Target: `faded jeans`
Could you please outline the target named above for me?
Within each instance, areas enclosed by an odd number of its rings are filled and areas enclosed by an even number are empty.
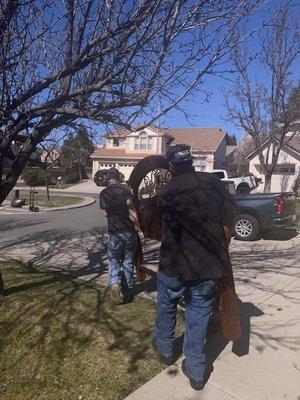
[[[114,284],[119,284],[125,291],[131,289],[133,285],[133,281],[134,261],[136,251],[137,243],[137,236],[136,232],[121,232],[123,233],[111,234],[109,235],[108,246],[108,255],[109,277],[109,282],[110,286]],[[127,286],[124,289],[124,284]],[[121,272],[123,269],[123,275]],[[124,279],[127,282],[123,282]]]
[[[190,376],[197,381],[204,380],[205,364],[205,356],[204,347],[209,319],[211,314],[215,298],[215,284],[214,280],[201,280],[193,282],[186,282],[174,277],[165,276],[160,270],[157,275],[157,288],[158,292],[157,301],[157,315],[154,330],[154,340],[157,348],[162,355],[166,357],[172,357],[173,349],[173,344],[175,340],[175,334],[177,307],[178,302],[183,295],[185,302],[185,332],[184,337],[183,350],[186,360],[186,368]]]

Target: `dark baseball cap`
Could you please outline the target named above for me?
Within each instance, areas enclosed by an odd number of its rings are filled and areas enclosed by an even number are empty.
[[[118,170],[115,168],[113,167],[107,170],[107,177],[110,179],[118,179],[120,175]]]
[[[190,161],[192,161],[194,157],[192,156],[190,151],[190,147],[184,144],[176,144],[178,145],[170,146],[168,149],[166,153],[167,160],[172,164],[178,164]]]

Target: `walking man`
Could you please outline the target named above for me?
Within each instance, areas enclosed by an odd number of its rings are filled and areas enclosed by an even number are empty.
[[[205,358],[204,347],[208,323],[215,299],[215,287],[216,281],[229,273],[230,263],[228,249],[228,236],[236,210],[229,194],[224,184],[212,174],[195,172],[192,166],[192,158],[189,147],[183,144],[169,147],[166,155],[170,165],[172,176],[171,180],[166,184],[158,194],[158,207],[161,218],[162,232],[162,242],[160,252],[159,268],[157,276],[157,314],[153,337],[153,346],[163,362],[170,364],[174,363],[173,345],[175,338],[175,333],[177,306],[179,300],[183,295],[185,302],[185,329],[183,349],[185,358],[182,364],[183,373],[189,378],[191,386],[196,390],[201,390],[205,384]]]
[[[137,244],[137,236],[143,240],[143,234],[140,228],[131,190],[127,185],[119,183],[119,171],[114,168],[108,169],[108,186],[100,192],[100,208],[103,209],[107,218],[109,239],[108,244],[109,283],[111,288],[111,296],[113,301],[117,304],[128,301],[132,296],[134,261]]]

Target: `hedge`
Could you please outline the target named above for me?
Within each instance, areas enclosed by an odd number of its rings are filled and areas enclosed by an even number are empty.
[[[26,171],[22,174],[22,178],[28,186],[42,186],[46,184],[46,178],[45,173],[46,172],[37,170],[38,171]]]

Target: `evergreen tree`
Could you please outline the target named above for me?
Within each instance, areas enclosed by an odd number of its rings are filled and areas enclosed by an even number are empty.
[[[94,150],[94,146],[85,127],[80,125],[76,128],[76,134],[70,133],[69,137],[65,140],[63,144],[61,149],[61,153],[60,157],[61,161],[65,166],[70,168],[77,164],[80,180],[82,180],[82,168],[91,164],[90,156]]]

